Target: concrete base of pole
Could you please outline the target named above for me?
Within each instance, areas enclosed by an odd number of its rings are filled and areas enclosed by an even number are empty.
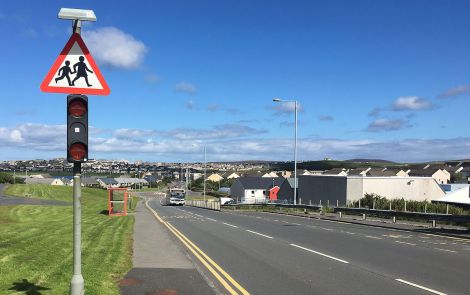
[[[79,275],[73,275],[72,278],[70,285],[70,295],[81,295],[85,294],[84,285],[84,280],[82,275],[81,274]]]
[[[362,214],[362,220],[366,220],[366,214]]]

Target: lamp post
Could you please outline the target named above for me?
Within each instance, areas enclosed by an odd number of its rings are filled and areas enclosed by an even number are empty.
[[[206,145],[204,145],[204,194],[203,192],[204,198],[204,202],[206,202],[206,172],[207,160]]]
[[[273,102],[289,102],[294,103],[294,107],[295,125],[294,149],[294,205],[298,204],[297,203],[297,152],[297,125],[298,127],[297,120],[298,115],[297,111],[298,107],[297,108],[298,102],[297,100],[283,100],[279,98],[275,98],[274,97]]]

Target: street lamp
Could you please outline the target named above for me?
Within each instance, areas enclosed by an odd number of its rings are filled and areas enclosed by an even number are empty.
[[[298,101],[296,100],[283,100],[279,98],[275,98],[274,97],[273,102],[289,102],[294,103],[295,124],[295,128],[294,149],[294,205],[298,204],[297,203],[296,198],[297,200],[297,132],[297,116],[298,118],[297,109]]]
[[[206,202],[206,172],[207,160],[206,145],[204,145],[204,202]]]

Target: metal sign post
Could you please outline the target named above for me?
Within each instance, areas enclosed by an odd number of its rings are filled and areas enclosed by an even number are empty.
[[[96,16],[92,10],[61,8],[58,15],[59,19],[72,20],[73,31],[72,35],[46,76],[40,87],[43,92],[61,93],[72,94],[67,97],[67,161],[74,164],[73,171],[73,274],[70,284],[70,295],[81,295],[85,294],[84,279],[81,272],[81,162],[88,161],[88,98],[83,94],[102,95],[109,95],[110,89],[80,35],[82,21],[96,21]]]
[[[73,173],[73,275],[70,284],[70,295],[82,295],[85,293],[84,284],[84,279],[81,272],[81,162],[74,162]],[[73,32],[77,34],[81,33],[81,20],[73,20]]]
[[[70,285],[70,295],[84,295],[84,279],[81,272],[81,180],[80,182],[81,174],[81,163],[74,163],[73,172],[74,176],[73,177],[73,274]]]

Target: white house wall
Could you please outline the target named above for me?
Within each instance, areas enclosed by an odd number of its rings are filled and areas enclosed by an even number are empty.
[[[244,192],[244,196],[242,199],[242,203],[252,204],[255,203],[260,203],[265,201],[266,199],[266,194],[265,196],[266,191],[265,190],[255,189],[246,189]]]
[[[443,197],[445,193],[433,177],[407,177],[403,178],[399,177],[348,177],[348,201],[355,201],[361,198],[367,193],[372,194],[372,193],[391,199],[404,198],[408,200],[423,201]],[[362,181],[362,190],[360,184]]]

